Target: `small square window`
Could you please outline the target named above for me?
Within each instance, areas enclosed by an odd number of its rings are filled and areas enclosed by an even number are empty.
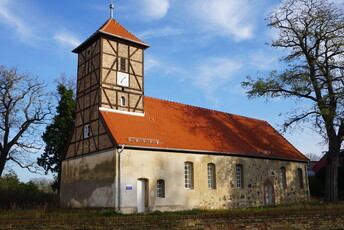
[[[88,124],[86,125],[85,125],[83,130],[84,132],[83,131],[84,135],[84,138],[89,138],[90,136],[90,125]]]

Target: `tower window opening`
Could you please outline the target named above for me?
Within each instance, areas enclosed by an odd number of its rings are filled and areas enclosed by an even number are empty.
[[[89,138],[90,137],[91,129],[90,125],[89,124],[85,124],[87,125],[84,125],[83,130],[84,138]]]
[[[125,71],[126,69],[126,60],[123,58],[121,58],[120,61],[120,69],[121,71]]]
[[[121,106],[125,106],[125,97],[123,96],[121,96],[120,100],[120,104]]]

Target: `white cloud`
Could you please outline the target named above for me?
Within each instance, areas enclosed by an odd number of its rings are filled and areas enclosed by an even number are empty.
[[[161,60],[151,56],[146,56],[145,59],[145,72],[160,73],[161,75],[157,77],[162,77],[164,76],[173,74],[178,73],[180,74],[179,77],[182,78],[181,73],[185,72],[179,67],[173,66],[171,63],[167,64],[166,64]]]
[[[279,62],[279,57],[276,56],[276,53],[274,54],[269,53],[262,50],[258,50],[256,51],[251,53],[250,56],[250,66],[251,64],[254,68],[258,68],[258,70],[273,70],[278,68]]]
[[[19,35],[20,39],[24,40],[25,39],[35,37],[34,32],[33,34],[33,29],[19,17],[17,17],[13,10],[9,9],[11,8],[9,0],[0,0],[0,18],[2,18],[2,22],[6,24],[10,27],[14,28],[16,34]]]
[[[179,29],[171,28],[170,26],[166,26],[166,27],[153,30],[149,30],[145,31],[137,36],[143,39],[153,38],[157,37],[161,37],[170,36],[179,35],[183,33],[183,31]]]
[[[170,0],[144,0],[142,1],[143,7],[144,8],[140,10],[143,12],[144,16],[146,16],[148,20],[157,20],[163,18],[167,13],[170,6],[169,1]]]
[[[59,32],[54,35],[54,39],[59,43],[65,46],[70,46],[75,47],[82,43],[80,42],[81,41],[74,36],[74,35],[67,33],[63,32]]]
[[[193,8],[195,13],[196,17],[203,21],[202,27],[210,32],[224,35],[231,36],[238,41],[251,38],[253,36],[254,24],[254,18],[255,1],[245,0],[201,0],[194,0]]]
[[[13,1],[7,0],[0,0],[0,23],[2,23],[6,26],[13,29],[12,34],[19,38],[23,42],[30,45],[35,46],[43,47],[44,46],[51,46],[51,41],[55,41],[60,44],[70,46],[76,46],[80,44],[80,41],[74,36],[69,33],[63,32],[56,32],[54,28],[56,28],[50,24],[38,14],[30,14],[24,17],[19,15],[28,14],[20,9],[25,9],[25,7],[18,8],[17,3]],[[34,6],[30,5],[33,11],[37,10]]]
[[[208,98],[210,100],[216,103],[218,102],[218,99],[214,96],[214,92],[224,85],[227,81],[231,79],[242,67],[242,66],[239,62],[226,58],[209,58],[202,63],[199,67],[195,76],[194,82],[195,86],[203,90]]]
[[[145,58],[145,63],[144,68],[145,66],[145,71],[148,72],[152,70],[154,70],[154,68],[156,68],[161,64],[158,62],[159,61],[149,56],[148,56],[146,57]]]

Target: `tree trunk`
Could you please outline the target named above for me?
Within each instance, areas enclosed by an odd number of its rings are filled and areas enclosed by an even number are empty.
[[[2,177],[2,174],[6,163],[7,153],[6,154],[4,150],[3,152],[0,153],[0,177]]]
[[[327,155],[326,164],[326,172],[325,193],[325,202],[328,203],[338,203],[338,171],[339,157],[340,147],[338,147],[334,144],[332,144],[330,139],[329,144],[329,151]]]

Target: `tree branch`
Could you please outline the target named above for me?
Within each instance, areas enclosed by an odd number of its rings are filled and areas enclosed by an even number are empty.
[[[26,169],[30,172],[33,173],[37,173],[38,169],[37,171],[37,167],[34,166],[34,163],[33,163],[26,165],[23,164],[18,160],[12,157],[8,157],[7,160],[10,160],[14,162],[21,167],[21,168]],[[34,169],[34,170],[32,169],[33,167]]]

